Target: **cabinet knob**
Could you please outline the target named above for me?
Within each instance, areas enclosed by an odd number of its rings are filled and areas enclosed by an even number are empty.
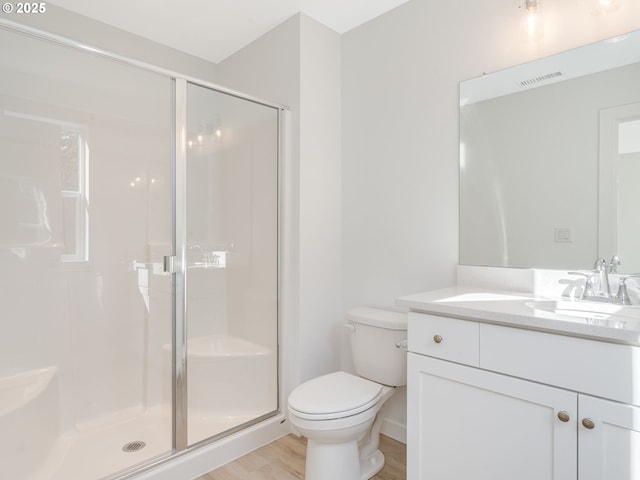
[[[593,420],[589,418],[584,418],[581,423],[582,423],[583,427],[590,430],[595,428],[595,424]]]
[[[559,411],[557,415],[558,419],[562,422],[567,422],[571,419],[570,418],[569,414],[565,411]]]
[[[435,343],[440,344],[442,342],[443,338],[441,335],[435,335],[433,338],[433,340]]]

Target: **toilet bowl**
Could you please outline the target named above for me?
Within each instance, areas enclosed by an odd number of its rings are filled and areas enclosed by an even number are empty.
[[[288,407],[289,418],[295,429],[308,440],[305,470],[305,480],[367,480],[380,471],[384,465],[384,457],[378,448],[380,432],[384,418],[383,406],[395,391],[395,386],[406,385],[406,352],[398,347],[399,343],[406,339],[406,315],[395,312],[368,308],[357,308],[349,311],[352,351],[357,375],[340,371],[312,379],[296,387],[289,396]]]

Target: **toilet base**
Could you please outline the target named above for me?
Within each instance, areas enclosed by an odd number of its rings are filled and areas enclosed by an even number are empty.
[[[384,456],[380,450],[376,450],[371,456],[366,459],[360,459],[360,471],[361,473],[360,480],[367,480],[371,478],[379,472],[384,466],[385,460]]]
[[[358,447],[356,440],[349,441],[342,443],[329,443],[317,442],[308,438],[307,447],[307,452],[305,470],[305,480],[327,480],[331,479],[352,480],[361,480]]]
[[[329,479],[352,480],[369,480],[383,468],[385,460],[381,451],[377,450],[366,459],[359,459],[357,441],[352,441],[338,444],[317,442],[308,439],[305,478],[307,480],[325,480]]]

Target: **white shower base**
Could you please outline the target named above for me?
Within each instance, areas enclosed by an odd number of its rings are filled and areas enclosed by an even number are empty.
[[[171,411],[166,405],[132,415],[127,419],[66,434],[56,441],[42,467],[32,476],[29,480],[82,480],[103,478],[157,458],[168,456],[171,452]],[[229,430],[254,418],[251,414],[244,416],[216,418],[192,418],[194,424],[203,430],[202,435]],[[146,444],[144,448],[134,452],[123,452],[123,445],[133,441],[142,441]]]
[[[276,409],[275,386],[269,384],[269,372],[274,366],[272,352],[259,345],[228,335],[213,335],[191,340],[189,344],[189,399],[188,424],[189,444],[193,444],[248,422]],[[93,480],[116,477],[125,471],[170,455],[172,447],[172,418],[168,391],[165,391],[165,402],[152,408],[132,408],[79,426],[50,441],[46,456],[32,462],[30,471],[21,480]],[[137,451],[125,452],[122,446],[135,441],[145,442],[145,446]],[[166,368],[170,369],[170,349],[165,347]],[[55,418],[55,412],[49,413]]]
[[[57,366],[14,374],[0,379],[0,479],[23,480],[95,480],[108,477],[170,455],[172,451],[172,419],[170,391],[165,391],[163,399],[153,407],[139,406],[124,410],[63,430],[60,425],[60,386]],[[251,342],[227,335],[213,335],[190,340],[188,359],[189,386],[188,433],[190,445],[232,429],[277,409],[274,372],[275,360],[270,350]],[[123,451],[123,447],[132,442],[144,442],[144,447],[133,451]],[[164,379],[170,370],[170,349],[163,355],[166,361]]]
[[[130,411],[122,414],[123,418],[118,421],[103,422],[102,424],[64,434],[57,440],[41,468],[32,480],[55,480],[98,479],[158,456],[169,453],[171,448],[170,411],[167,407],[159,407],[151,410],[140,411],[137,415]],[[122,450],[123,445],[135,440],[145,441],[146,446],[137,452],[127,453]]]

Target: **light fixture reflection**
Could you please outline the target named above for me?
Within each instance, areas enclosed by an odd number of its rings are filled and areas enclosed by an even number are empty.
[[[128,185],[133,188],[141,186],[148,186],[156,183],[157,179],[155,178],[148,179],[145,177],[138,176],[133,179],[134,180],[128,181]]]
[[[541,39],[544,35],[544,25],[542,15],[540,11],[540,6],[538,0],[525,0],[525,7],[526,11],[525,26],[528,38],[536,41]]]

